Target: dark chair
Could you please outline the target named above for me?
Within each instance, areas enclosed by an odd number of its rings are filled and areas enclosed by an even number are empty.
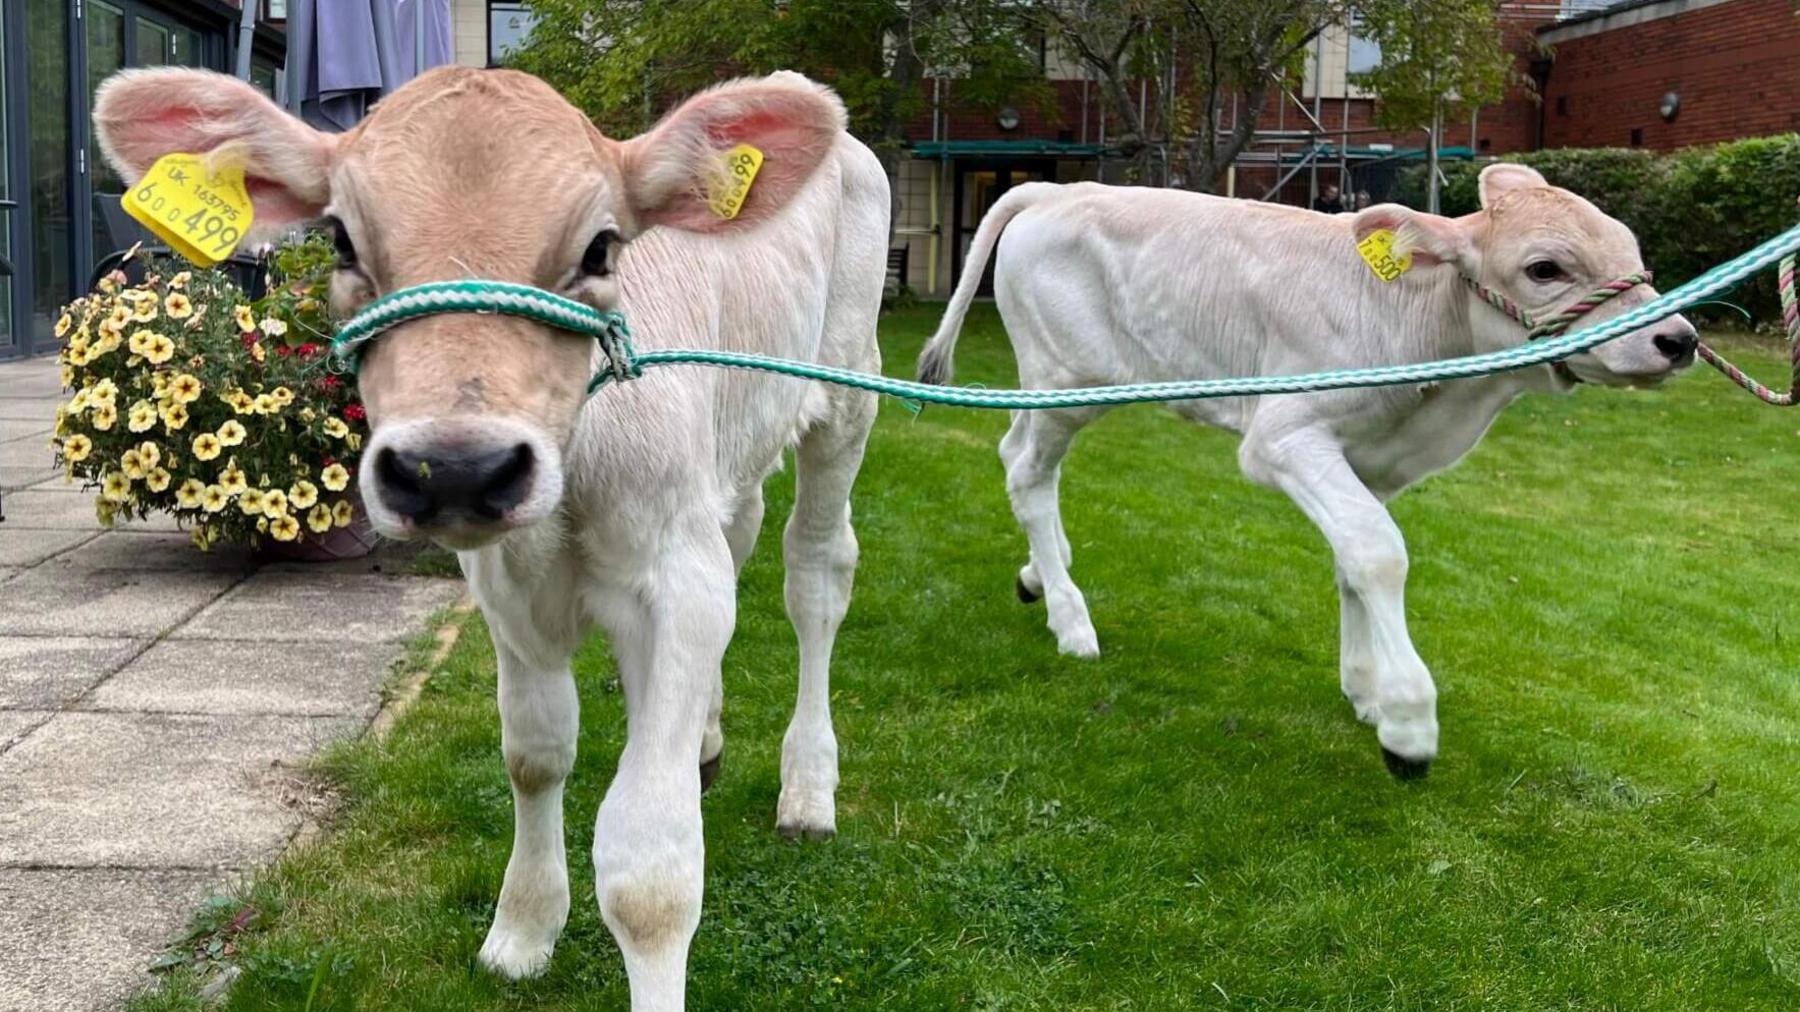
[[[897,296],[906,289],[909,264],[910,245],[889,248],[887,260],[887,273],[884,285],[884,296],[891,298]]]
[[[116,269],[124,272],[131,283],[141,282],[145,272],[145,263],[152,257],[174,257],[178,255],[139,223],[122,207],[120,194],[95,193],[93,197],[95,218],[100,224],[104,247],[111,251],[98,259],[90,275],[88,290],[93,290],[105,275]],[[266,266],[262,258],[239,251],[218,265],[227,272],[251,300],[260,298],[266,293]],[[129,256],[134,246],[138,247],[136,256]]]

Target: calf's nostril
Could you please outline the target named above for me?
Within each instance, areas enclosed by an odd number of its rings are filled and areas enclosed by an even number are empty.
[[[376,460],[377,492],[383,504],[394,511],[417,522],[427,522],[437,513],[437,501],[422,479],[427,470],[421,467],[424,457],[387,447],[380,451]]]
[[[1676,361],[1684,360],[1693,354],[1697,345],[1697,337],[1692,331],[1683,330],[1676,333],[1656,335],[1653,339],[1654,346],[1669,359]]]
[[[524,500],[530,487],[534,456],[528,444],[520,443],[510,449],[490,456],[489,461],[498,461],[489,471],[474,507],[487,518],[496,519]]]

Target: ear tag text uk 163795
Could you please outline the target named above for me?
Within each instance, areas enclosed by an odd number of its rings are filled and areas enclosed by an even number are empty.
[[[247,232],[254,217],[242,167],[214,165],[209,172],[206,156],[175,152],[160,158],[120,201],[130,215],[189,260],[202,267],[210,267],[229,256]]]

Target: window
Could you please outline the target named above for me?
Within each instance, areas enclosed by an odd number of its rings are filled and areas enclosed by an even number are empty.
[[[488,64],[493,67],[503,64],[511,51],[519,47],[529,34],[535,20],[522,2],[504,2],[500,0],[489,0]]]
[[[1381,51],[1379,43],[1356,34],[1354,25],[1348,41],[1347,70],[1350,75],[1367,73],[1376,69],[1381,63]]]

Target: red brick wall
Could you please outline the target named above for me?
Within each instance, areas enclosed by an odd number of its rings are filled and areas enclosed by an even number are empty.
[[[1800,18],[1790,0],[1731,0],[1727,3],[1557,43],[1545,96],[1545,147],[1629,146],[1633,128],[1642,130],[1642,146],[1663,150],[1730,139],[1800,130]],[[1682,106],[1674,122],[1664,122],[1657,109],[1663,94],[1678,92]]]

